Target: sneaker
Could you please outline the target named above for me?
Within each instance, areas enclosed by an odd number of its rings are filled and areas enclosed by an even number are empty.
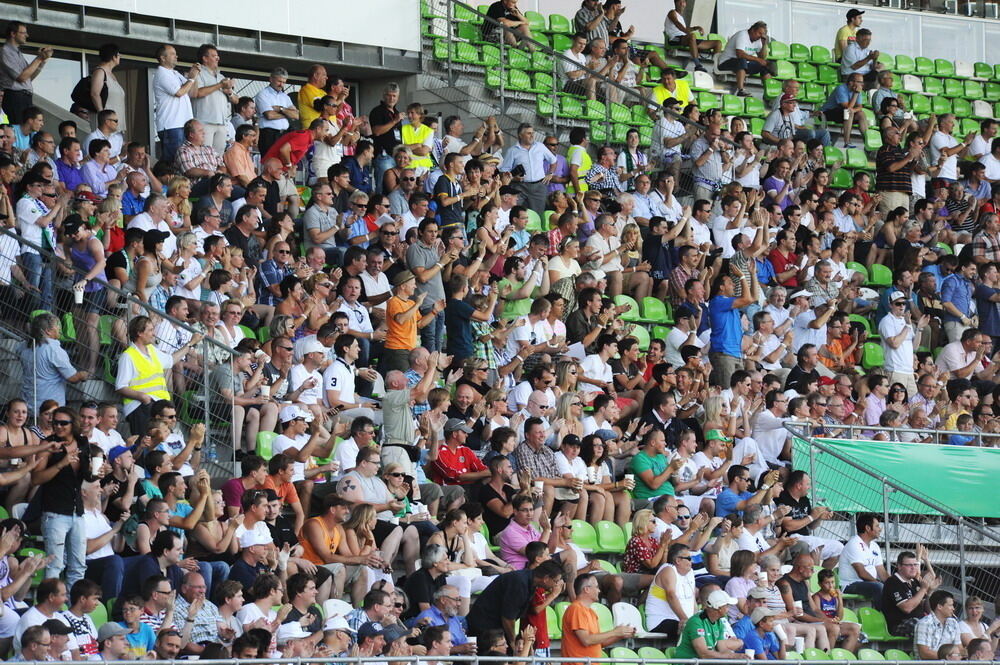
[[[703,66],[701,62],[697,61],[693,61],[694,65],[694,70],[696,71],[705,72],[707,71],[705,67]]]
[[[859,147],[855,144],[845,144],[844,147],[845,150],[856,149]]]
[[[749,97],[752,95],[743,89],[738,89],[735,94],[738,97]]]

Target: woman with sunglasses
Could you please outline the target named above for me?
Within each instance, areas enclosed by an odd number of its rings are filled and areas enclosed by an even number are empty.
[[[59,407],[53,416],[55,450],[40,453],[37,466],[31,473],[32,483],[39,486],[38,492],[41,496],[42,531],[47,551],[53,557],[46,569],[46,577],[60,577],[65,569],[68,586],[85,576],[86,568],[86,533],[82,519],[83,511],[81,488],[91,469],[89,442],[81,435],[77,413],[67,407]]]
[[[6,487],[4,501],[8,510],[16,504],[25,501],[31,488],[30,471],[34,469],[37,463],[34,456],[40,452],[52,449],[50,442],[42,442],[37,434],[26,427],[28,416],[27,403],[21,399],[13,399],[7,404],[5,424],[0,429],[0,486]],[[54,411],[55,405],[48,410],[50,414]]]
[[[415,171],[404,174],[404,171],[412,170],[411,164],[413,160],[413,154],[407,146],[399,145],[393,151],[393,159],[396,165],[384,172],[381,192],[392,192],[401,186],[399,181],[405,178],[416,182],[420,180]],[[417,191],[416,184],[412,191]]]
[[[615,481],[614,466],[607,443],[599,435],[593,434],[582,438],[580,457],[587,466],[588,482],[604,490],[609,499],[605,502],[603,520],[614,521],[619,524],[624,524],[629,521],[631,514],[631,496],[628,490],[634,489],[634,481]]]

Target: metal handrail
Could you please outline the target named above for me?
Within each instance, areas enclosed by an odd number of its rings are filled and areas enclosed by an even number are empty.
[[[377,665],[389,661],[402,663],[436,665],[443,662],[484,663],[515,663],[519,662],[536,664],[555,663],[601,663],[620,664],[622,659],[603,658],[539,657],[532,655],[522,658],[515,656],[461,656],[457,655],[437,656],[396,656],[387,655],[368,657],[344,656],[250,659],[199,659],[198,664],[214,665],[327,665],[331,662],[355,665]],[[638,657],[629,657],[628,662],[644,665],[676,663],[682,665],[747,665],[747,658],[725,659],[688,659],[680,658],[658,659]],[[943,660],[922,660],[916,659],[903,661],[888,659],[877,661],[831,659],[822,661],[826,665],[857,665],[862,662],[877,662],[883,665],[942,665]],[[116,665],[182,665],[192,662],[187,660],[115,660]],[[802,660],[768,660],[769,665],[801,665]],[[34,665],[48,665],[47,661],[22,661]],[[992,665],[995,661],[963,661],[985,665]]]
[[[945,430],[905,427],[892,427],[851,424],[833,424],[821,423],[821,427],[830,430],[848,430],[853,437],[855,432],[862,433],[871,431],[876,432],[908,432],[934,436],[936,440],[933,445],[946,445],[939,442],[940,436],[948,436],[956,434],[970,435],[975,437],[978,443],[975,447],[994,447],[990,445],[984,445],[983,438],[993,438],[1000,442],[1000,433],[972,432],[959,432],[955,430]],[[822,438],[838,438],[837,436],[827,435]],[[897,443],[910,443],[908,442],[893,442]]]
[[[478,9],[458,0],[446,0],[448,9],[445,19],[447,24],[447,37],[449,41],[458,41],[457,36],[454,32],[454,6],[459,5],[465,11],[482,19],[484,23],[490,24],[504,32],[514,34],[517,39],[529,42],[538,50],[553,58],[553,85],[558,85],[559,78],[557,64],[563,62],[571,64],[574,68],[583,69],[591,76],[595,77],[633,99],[635,103],[640,103],[647,107],[652,107],[687,126],[691,126],[701,130],[707,129],[706,125],[692,121],[684,115],[658,107],[648,98],[600,73],[587,67],[582,67],[576,62],[535,39],[521,37],[512,30],[494,19],[478,11]],[[499,92],[500,96],[501,111],[505,110],[505,93],[503,72],[507,69],[503,51],[507,46],[504,39],[500,39],[498,45],[501,54],[499,66],[501,71]],[[449,81],[453,82],[453,67],[452,48],[447,48],[447,63],[449,74]],[[605,122],[609,129],[611,121],[611,101],[605,95]],[[736,145],[723,135],[719,140],[730,145]],[[554,102],[552,124],[556,126],[556,106]],[[553,95],[557,94],[559,90],[553,89]]]

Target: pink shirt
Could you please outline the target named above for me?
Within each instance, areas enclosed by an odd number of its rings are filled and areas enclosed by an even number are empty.
[[[527,564],[527,558],[517,550],[523,550],[528,543],[540,540],[541,534],[530,525],[523,527],[511,520],[509,524],[499,535],[500,549],[500,556],[516,570],[524,569]]]

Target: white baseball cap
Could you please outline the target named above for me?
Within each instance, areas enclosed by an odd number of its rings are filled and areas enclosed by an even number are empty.
[[[271,544],[273,541],[269,534],[265,534],[264,532],[253,529],[246,532],[240,536],[239,543],[240,547],[244,549],[254,546]]]
[[[286,423],[298,418],[303,418],[306,422],[310,422],[313,420],[313,416],[311,412],[300,408],[294,405],[287,405],[282,408],[279,416],[281,423]]]
[[[292,640],[310,637],[310,633],[306,632],[298,621],[292,621],[284,624],[279,627],[276,633],[276,640],[279,645],[284,644]]]

